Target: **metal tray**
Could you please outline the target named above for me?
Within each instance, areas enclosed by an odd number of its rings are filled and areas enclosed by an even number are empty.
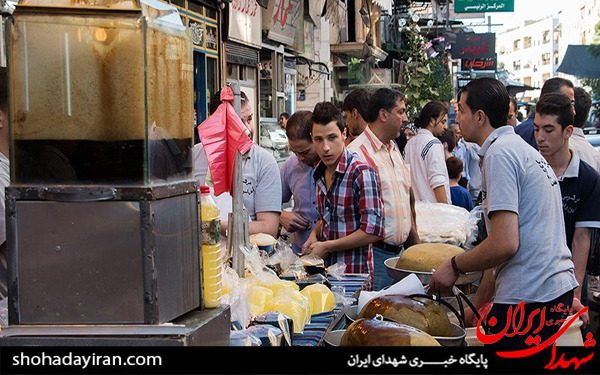
[[[400,257],[394,257],[388,259],[384,262],[388,276],[397,281],[401,280],[406,277],[412,273],[416,275],[419,279],[423,285],[429,284],[432,272],[424,272],[407,270],[396,268],[395,266],[397,262]],[[461,285],[470,284],[478,281],[481,279],[482,273],[478,271],[465,274],[461,274],[457,280],[456,279],[455,285]]]

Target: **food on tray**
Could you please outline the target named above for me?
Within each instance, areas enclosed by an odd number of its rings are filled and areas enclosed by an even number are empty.
[[[301,291],[302,295],[308,297],[312,302],[312,314],[317,314],[325,312],[332,310],[335,304],[335,298],[331,290],[326,286],[322,284],[313,284],[306,287]]]
[[[452,328],[447,314],[443,308],[437,303],[425,298],[417,298],[413,299],[400,295],[385,295],[374,298],[365,305],[359,314],[359,318],[373,318],[378,314],[395,321],[404,324],[417,328],[433,336],[452,336]]]
[[[453,245],[438,243],[423,243],[409,247],[400,257],[396,265],[396,268],[405,270],[425,272],[431,272],[432,269],[437,269],[444,261],[464,252],[462,248]]]
[[[374,319],[359,318],[349,326],[341,339],[340,346],[441,346],[431,335],[416,328],[399,323]]]
[[[255,234],[249,236],[250,243],[256,245],[260,247],[264,246],[268,246],[275,245],[277,241],[274,237],[268,234],[262,233],[259,233]]]

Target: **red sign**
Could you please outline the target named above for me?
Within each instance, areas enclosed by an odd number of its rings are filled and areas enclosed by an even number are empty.
[[[477,70],[475,71],[488,70],[496,71],[497,65],[497,58],[483,59],[465,58],[461,60],[461,70],[464,71]]]

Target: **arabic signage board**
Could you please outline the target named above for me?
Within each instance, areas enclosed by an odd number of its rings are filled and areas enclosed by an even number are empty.
[[[452,58],[471,59],[476,59],[495,58],[496,55],[495,50],[495,33],[457,33],[456,42],[452,44],[451,55],[452,53]]]
[[[303,4],[302,0],[275,0],[269,2],[268,10],[264,10],[263,19],[263,29],[268,30],[268,39],[269,39],[291,46],[295,43],[294,42],[299,23],[302,19]]]
[[[473,70],[480,71],[484,70],[487,71],[497,71],[497,59],[495,56],[494,58],[478,59],[469,58],[465,58],[461,59],[461,71],[467,71]]]
[[[256,1],[257,0],[232,0],[229,7],[229,39],[240,43],[259,48],[261,48],[262,42],[261,30],[262,14],[261,9]]]
[[[454,13],[473,13],[496,12],[514,12],[514,0],[454,0]]]

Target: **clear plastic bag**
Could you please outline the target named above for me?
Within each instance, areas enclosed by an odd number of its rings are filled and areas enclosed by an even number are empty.
[[[251,292],[249,284],[246,280],[240,279],[235,271],[230,267],[227,266],[223,268],[223,276],[222,281],[224,290],[228,293],[224,293],[221,302],[230,306],[231,314],[231,321],[233,322],[238,321],[243,327],[247,327],[250,321],[251,315],[250,304]]]
[[[464,208],[442,203],[432,203],[419,201],[415,203],[417,226],[418,233],[422,242],[431,243],[446,243],[470,249],[477,236],[477,225],[479,218],[477,213],[471,213]]]
[[[337,280],[341,280],[342,279],[345,272],[346,267],[345,263],[338,262],[330,266],[326,269],[326,272],[328,276]]]

